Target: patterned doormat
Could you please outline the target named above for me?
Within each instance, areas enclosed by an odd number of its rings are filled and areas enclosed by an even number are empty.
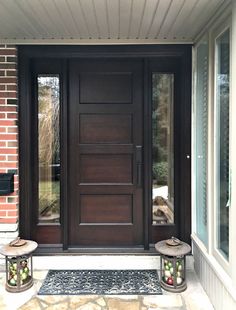
[[[38,295],[116,295],[161,295],[162,293],[157,272],[156,270],[49,270],[49,271],[39,291]]]

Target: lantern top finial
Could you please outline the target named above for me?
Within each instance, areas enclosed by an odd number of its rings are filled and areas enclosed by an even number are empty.
[[[155,249],[161,254],[168,256],[173,256],[173,257],[186,255],[187,254],[191,251],[191,247],[186,243],[182,241],[175,237],[171,237],[170,239],[164,240],[156,243],[155,245]]]

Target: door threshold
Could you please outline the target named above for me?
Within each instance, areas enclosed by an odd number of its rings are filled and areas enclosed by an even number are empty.
[[[148,250],[145,250],[144,247],[131,247],[133,248],[128,247],[112,248],[113,247],[108,248],[100,247],[70,247],[67,249],[63,249],[62,245],[40,245],[34,253],[34,255],[38,256],[50,254],[51,255],[89,255],[143,255],[156,255],[157,253],[154,247],[155,246],[150,246]]]

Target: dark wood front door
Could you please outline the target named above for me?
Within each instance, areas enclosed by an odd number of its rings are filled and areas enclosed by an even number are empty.
[[[143,167],[142,163],[143,151],[143,71],[142,60],[114,59],[103,59],[76,59],[70,60],[69,67],[69,132],[70,142],[68,146],[69,158],[69,220],[68,224],[69,230],[69,247],[84,246],[136,246],[143,245],[143,186],[142,181]]]
[[[22,238],[36,240],[43,251],[87,251],[88,247],[98,248],[98,252],[108,251],[114,247],[114,251],[131,251],[148,250],[157,241],[169,238],[173,235],[186,242],[190,242],[191,222],[191,51],[191,46],[178,45],[132,46],[121,46],[19,46],[19,108],[20,164],[19,168],[20,194],[20,234]]]

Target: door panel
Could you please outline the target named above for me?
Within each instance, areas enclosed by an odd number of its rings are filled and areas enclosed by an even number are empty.
[[[88,114],[80,114],[80,126],[79,130],[80,132],[80,143],[85,144],[111,143],[132,143],[132,115],[127,114],[123,115],[111,114],[102,114],[98,115]]]
[[[131,154],[120,154],[116,155],[112,154],[80,154],[80,183],[95,183],[99,184],[104,183],[127,183],[132,184],[132,166],[133,162]]]
[[[132,212],[133,214],[132,205],[132,195],[116,195],[81,195],[80,204],[80,215],[81,223],[132,223]]]
[[[100,60],[70,60],[70,67],[69,137],[71,137],[69,147],[69,187],[70,191],[69,208],[69,246],[126,246],[143,245],[143,192],[139,165],[142,171],[142,146],[143,142],[142,121],[142,60],[113,59]]]
[[[132,72],[94,72],[94,69],[93,72],[84,72],[80,73],[80,104],[88,104],[93,103],[104,104],[127,103],[127,104],[132,103]]]

